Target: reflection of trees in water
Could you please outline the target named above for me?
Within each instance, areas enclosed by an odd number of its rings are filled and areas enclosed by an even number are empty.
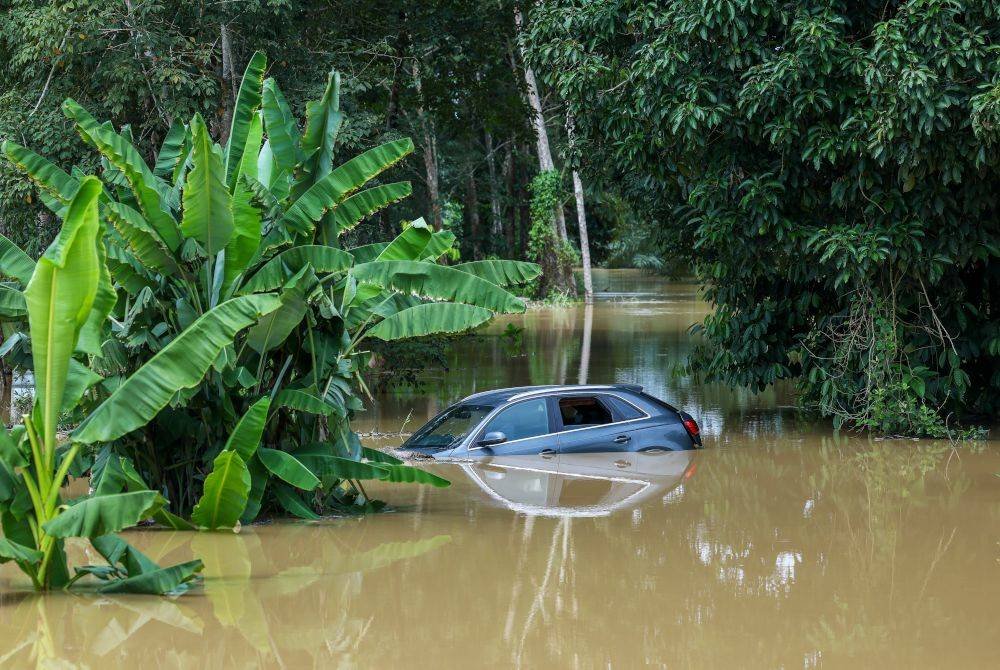
[[[441,535],[419,540],[380,543],[373,546],[347,544],[313,526],[282,526],[280,534],[262,541],[255,532],[236,535],[183,533],[155,533],[152,545],[201,556],[206,564],[204,586],[180,599],[57,594],[45,595],[28,594],[0,601],[0,637],[9,647],[0,653],[0,667],[75,667],[101,664],[110,667],[134,667],[138,660],[149,660],[154,667],[329,667],[330,662],[365,667],[365,661],[354,657],[370,629],[372,617],[356,616],[347,605],[359,597],[368,572],[378,580],[378,569],[431,552],[451,542],[449,536]]]

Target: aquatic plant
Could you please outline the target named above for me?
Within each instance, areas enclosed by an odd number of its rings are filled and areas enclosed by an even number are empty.
[[[531,281],[541,272],[535,264],[493,260],[446,266],[436,262],[451,250],[455,237],[448,231],[435,231],[422,220],[404,222],[395,240],[344,250],[339,238],[372,214],[411,194],[408,181],[365,186],[414,150],[409,138],[387,142],[334,167],[335,142],[344,119],[339,107],[339,75],[331,72],[322,98],[308,104],[304,131],[300,129],[274,79],[263,79],[267,59],[259,52],[250,60],[240,88],[227,141],[216,143],[198,114],[188,124],[174,123],[150,169],[127,131],[98,121],[72,99],[62,106],[86,143],[99,151],[108,187],[101,197],[111,285],[118,294],[110,327],[92,353],[91,368],[105,377],[97,392],[112,397],[145,397],[126,377],[132,369],[163,356],[169,347],[214,310],[237,301],[265,300],[274,305],[254,326],[221,340],[202,373],[172,393],[149,424],[134,419],[122,433],[110,432],[111,416],[99,409],[77,431],[100,448],[92,453],[94,486],[107,494],[149,485],[168,494],[174,511],[192,521],[168,517],[174,527],[220,528],[251,521],[267,506],[307,519],[324,510],[367,511],[381,508],[365,494],[362,479],[447,485],[442,479],[362,447],[348,422],[364,405],[355,390],[366,391],[360,372],[370,363],[365,338],[387,341],[472,329],[499,313],[524,311],[524,303],[503,287]],[[42,198],[58,214],[80,180],[24,147],[7,141],[2,152],[40,187]]]

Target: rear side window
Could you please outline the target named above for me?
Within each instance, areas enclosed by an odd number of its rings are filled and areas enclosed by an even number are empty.
[[[608,396],[607,399],[614,409],[622,418],[622,420],[631,420],[641,418],[645,415],[641,411],[626,401],[616,396]]]
[[[496,431],[503,432],[508,441],[533,437],[549,434],[549,425],[548,404],[546,398],[539,398],[518,403],[498,413],[485,427],[483,434]]]
[[[603,425],[612,423],[613,419],[609,410],[595,397],[571,396],[558,399],[558,404],[563,426],[565,430]]]

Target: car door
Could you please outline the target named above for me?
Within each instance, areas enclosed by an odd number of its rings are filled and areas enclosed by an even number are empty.
[[[499,456],[530,455],[538,454],[553,460],[557,454],[556,438],[550,404],[546,396],[519,401],[501,409],[492,417],[486,423],[470,446],[470,450],[479,450]],[[478,441],[490,432],[502,432],[507,437],[504,442],[487,446],[478,446]]]
[[[555,397],[557,427],[559,431],[558,450],[562,454],[629,451],[633,440],[631,423],[616,421],[614,409],[608,401],[600,394],[566,394]]]

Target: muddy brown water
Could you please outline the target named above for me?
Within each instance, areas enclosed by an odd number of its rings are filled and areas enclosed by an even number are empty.
[[[706,449],[698,452],[503,459],[433,466],[453,487],[377,486],[376,490],[396,511],[367,518],[261,524],[236,533],[129,532],[127,538],[156,559],[168,562],[200,556],[206,564],[205,584],[178,598],[76,594],[33,595],[11,565],[0,568],[0,667],[31,667],[548,668],[716,667],[720,668],[997,667],[1000,638],[1000,447],[995,440],[956,448],[941,442],[885,441],[839,437],[796,414],[791,389],[782,387],[756,397],[670,375],[693,344],[686,328],[706,312],[693,287],[626,272],[599,273],[600,301],[591,308],[541,309],[510,320],[526,327],[520,339],[490,335],[460,344],[450,355],[450,372],[431,374],[424,391],[384,395],[358,428],[383,433],[407,432],[451,401],[477,390],[525,383],[636,382],[697,416],[706,434]],[[370,443],[393,447],[400,438],[380,438]],[[77,544],[72,560],[89,559]]]

